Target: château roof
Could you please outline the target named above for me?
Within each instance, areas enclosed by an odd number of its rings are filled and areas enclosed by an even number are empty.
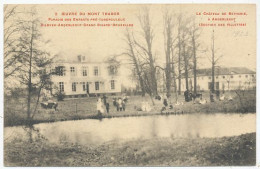
[[[255,74],[256,72],[249,69],[245,67],[216,67],[215,70],[215,75],[223,75],[240,74]],[[210,68],[206,68],[202,69],[198,69],[197,72],[197,76],[211,76],[212,72],[212,69]]]

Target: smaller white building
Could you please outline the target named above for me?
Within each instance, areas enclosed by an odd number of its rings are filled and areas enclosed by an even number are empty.
[[[68,97],[73,97],[106,94],[114,94],[121,93],[121,83],[119,73],[119,68],[116,63],[108,62],[87,62],[84,56],[79,55],[77,61],[56,61],[54,64],[53,69],[56,73],[52,77],[52,81],[54,85],[54,90],[62,92]]]
[[[250,90],[255,89],[256,85],[256,72],[244,67],[216,67],[215,70],[215,90],[227,91],[232,90],[242,89],[243,90]],[[208,91],[211,89],[212,81],[212,70],[211,68],[207,68],[205,69],[198,69],[197,72],[197,91]],[[193,92],[194,86],[194,79],[193,74],[194,73],[190,72],[189,77],[189,90]],[[181,90],[184,91],[186,90],[186,87],[184,75],[182,77],[181,85]]]

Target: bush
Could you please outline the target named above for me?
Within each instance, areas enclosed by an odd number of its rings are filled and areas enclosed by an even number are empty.
[[[63,101],[65,97],[65,96],[64,92],[58,92],[56,96],[58,101]]]

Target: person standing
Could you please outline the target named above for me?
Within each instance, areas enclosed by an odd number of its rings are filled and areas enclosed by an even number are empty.
[[[119,97],[118,102],[119,111],[122,111],[122,99],[120,98]]]
[[[97,103],[97,111],[100,116],[102,113],[104,113],[104,108],[103,110],[102,102],[101,98],[98,98]]]
[[[109,112],[109,103],[106,103],[105,107],[106,105],[106,110],[108,114]]]
[[[189,102],[189,91],[187,89],[184,93],[185,101],[188,102]]]
[[[102,97],[104,105],[106,109],[106,112],[109,113],[109,103],[107,101],[107,97],[104,93],[103,95],[103,99]]]
[[[103,94],[103,102],[105,106],[107,103],[107,98],[105,94]]]

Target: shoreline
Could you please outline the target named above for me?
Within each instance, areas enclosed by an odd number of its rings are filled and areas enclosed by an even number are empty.
[[[141,116],[165,115],[203,113],[209,114],[216,113],[233,113],[244,114],[249,112],[256,113],[256,98],[253,93],[249,93],[243,97],[243,101],[237,97],[234,97],[232,101],[220,101],[210,102],[203,104],[199,104],[191,102],[185,102],[184,97],[180,97],[179,100],[180,105],[175,105],[173,101],[174,98],[169,99],[168,107],[171,103],[174,109],[169,109],[169,106],[166,111],[160,112],[164,106],[163,102],[155,99],[152,103],[151,99],[148,96],[144,97],[138,96],[134,96],[130,97],[126,104],[126,111],[117,111],[117,108],[113,104],[113,97],[108,97],[106,102],[110,104],[109,115],[105,111],[102,115],[102,118],[97,112],[97,97],[87,97],[76,99],[71,99],[57,102],[58,104],[57,110],[51,109],[45,109],[39,106],[36,110],[34,116],[31,120],[29,124],[36,124],[45,122],[52,122],[72,120],[93,119],[109,118]],[[28,124],[27,116],[26,103],[24,100],[19,100],[11,98],[5,98],[6,103],[4,109],[4,127],[24,125]],[[147,112],[142,110],[142,105],[145,101],[150,105],[151,111]]]
[[[116,113],[111,114],[103,113],[106,115],[101,115],[101,116],[96,113],[97,114],[89,114],[85,116],[77,115],[79,116],[75,115],[74,116],[60,119],[46,119],[42,120],[34,119],[30,122],[30,125],[33,125],[43,123],[50,123],[66,121],[84,120],[91,119],[99,120],[102,119],[116,118],[131,117],[135,117],[154,116],[160,116],[177,115],[192,114],[196,114],[193,112],[194,113],[188,112],[190,113],[182,112],[171,112],[165,113],[147,112],[142,112],[140,113],[138,112],[134,114],[114,114]],[[196,112],[199,114],[215,114],[219,113],[226,114],[256,114],[256,112],[248,112],[244,113],[238,112],[209,112],[211,113],[203,112]],[[25,120],[19,120],[19,122],[13,124],[5,125],[5,123],[4,122],[4,127],[9,127],[22,126],[27,125],[27,121]]]

